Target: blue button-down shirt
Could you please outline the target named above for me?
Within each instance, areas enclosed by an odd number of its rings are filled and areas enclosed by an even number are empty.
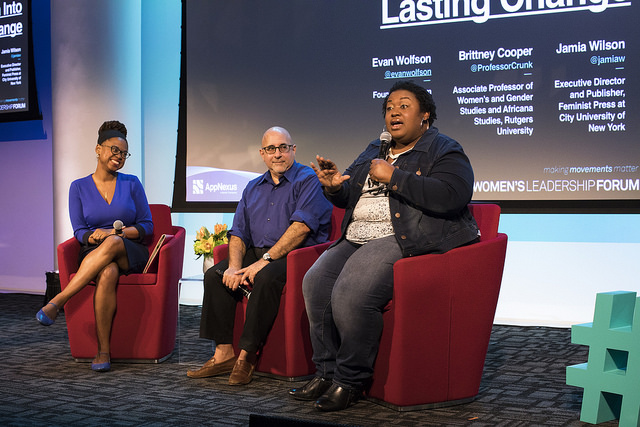
[[[328,236],[332,206],[325,197],[317,177],[310,167],[294,162],[276,186],[269,171],[261,176],[250,181],[244,191],[235,213],[232,227],[229,233],[243,240],[246,247],[271,247],[279,240],[291,223],[295,221],[304,223],[311,231],[300,247],[310,246],[328,241]]]

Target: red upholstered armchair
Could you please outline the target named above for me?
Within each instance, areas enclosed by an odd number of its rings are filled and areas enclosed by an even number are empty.
[[[152,244],[148,245],[150,254],[161,235],[166,234],[166,239],[148,273],[144,274],[133,274],[120,277],[117,292],[117,309],[114,320],[111,338],[111,360],[121,360],[161,362],[170,356],[174,348],[176,335],[178,308],[178,284],[182,273],[185,238],[185,228],[172,225],[169,205],[150,205],[154,229]],[[93,303],[94,286],[87,286],[68,301],[64,308],[72,356],[78,361],[91,360],[97,352]],[[74,237],[60,244],[57,248],[60,280],[62,289],[66,287],[78,268],[77,262],[80,244]]]
[[[302,280],[306,272],[322,253],[329,247],[330,242],[291,251],[287,257],[287,277],[278,314],[265,344],[261,351],[256,368],[256,372],[291,380],[312,375],[315,371],[315,367],[311,360],[313,352],[311,347],[309,325],[302,294]],[[340,236],[340,226],[344,213],[344,209],[334,208],[332,213],[329,238],[331,242]],[[234,344],[236,348],[244,325],[244,315],[246,308],[246,298],[243,304],[237,307],[234,331]],[[216,263],[228,257],[228,245],[221,245],[214,248],[213,256]]]
[[[383,316],[384,328],[368,397],[385,405],[399,410],[420,409],[468,402],[478,394],[502,278],[508,236],[498,232],[500,207],[492,204],[470,204],[470,209],[481,230],[481,239],[479,243],[454,249],[444,254],[425,255],[400,259],[394,266],[394,296]]]

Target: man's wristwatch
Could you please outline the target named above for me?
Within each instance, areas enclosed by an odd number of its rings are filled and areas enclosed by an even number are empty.
[[[268,252],[263,254],[262,259],[268,262],[272,262],[273,260]]]

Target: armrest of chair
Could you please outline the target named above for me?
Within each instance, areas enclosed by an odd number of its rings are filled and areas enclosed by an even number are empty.
[[[228,257],[228,244],[223,244],[221,245],[215,246],[212,253],[214,261],[216,264],[223,260],[227,259]]]
[[[418,343],[415,347],[415,360],[404,360],[403,364],[425,363],[425,354],[437,358],[445,357],[449,359],[454,370],[461,370],[474,367],[481,371],[489,340],[500,288],[506,252],[507,236],[501,232],[496,237],[467,246],[460,247],[443,254],[425,255],[400,259],[394,266],[394,294],[393,301],[395,329],[403,332],[393,336],[393,340],[413,340]],[[433,348],[449,348],[449,354],[437,355]],[[419,323],[411,313],[421,313]],[[423,342],[419,337],[429,336],[428,342]]]
[[[174,234],[171,236],[167,235],[165,241],[158,254],[158,270],[157,275],[158,279],[157,284],[160,285],[166,284],[168,286],[177,285],[182,273],[184,254],[185,235],[186,235],[184,228],[174,226],[173,229]]]
[[[287,275],[286,284],[283,291],[283,295],[285,295],[289,309],[294,312],[305,313],[304,299],[302,293],[302,283],[304,276],[309,269],[326,249],[330,246],[331,242],[324,243],[302,248],[295,249],[287,255]]]
[[[331,242],[324,243],[302,248],[299,248],[292,251],[287,255],[287,282],[297,283],[301,283],[304,276],[309,269],[323,252],[330,246]]]
[[[470,203],[468,206],[478,225],[481,231],[481,240],[484,240],[497,237],[499,223],[501,210],[499,205],[488,203],[489,204],[481,203]]]
[[[57,248],[58,262],[59,274],[62,290],[66,287],[69,282],[70,275],[78,271],[78,257],[80,249],[80,243],[73,237],[59,244]]]
[[[503,270],[506,252],[507,236],[500,232],[496,237],[467,246],[456,248],[444,254],[435,254],[404,258],[394,264],[394,291],[393,304],[403,304],[402,311],[411,312],[420,311],[431,321],[440,321],[451,316],[459,316],[467,320],[476,319],[480,312],[484,312],[487,305],[494,311]]]

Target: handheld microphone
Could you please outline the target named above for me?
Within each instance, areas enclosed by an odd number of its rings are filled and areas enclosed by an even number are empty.
[[[116,235],[119,235],[123,233],[122,228],[123,230],[124,225],[122,221],[120,220],[116,220],[115,222],[114,220],[113,226]]]
[[[386,160],[391,140],[392,140],[392,135],[387,131],[383,131],[380,135],[379,140],[380,138],[380,143],[379,152],[377,158],[379,159]],[[379,183],[373,179],[372,180],[373,185],[378,185]]]
[[[380,159],[386,159],[391,141],[392,139],[392,135],[387,131],[383,131],[380,135],[379,140],[380,138],[380,147],[378,157]]]
[[[249,299],[251,295],[251,290],[245,285],[241,284],[238,289],[240,290],[247,299]],[[224,273],[223,271],[219,269],[214,269],[215,273],[221,278],[223,277]],[[227,289],[231,292],[232,292],[228,287]]]

